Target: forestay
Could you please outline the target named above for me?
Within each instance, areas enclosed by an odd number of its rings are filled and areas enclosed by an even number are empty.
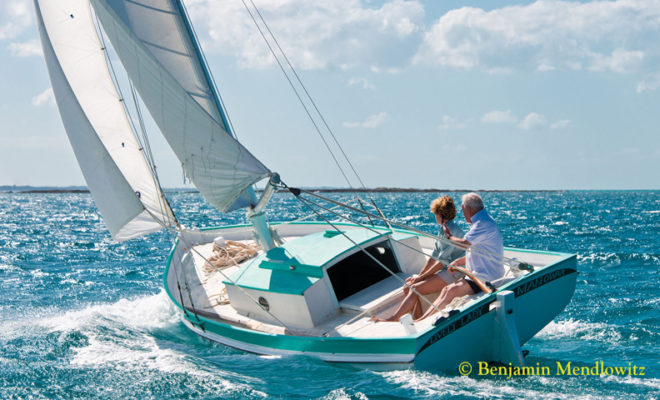
[[[88,187],[107,226],[115,239],[125,240],[158,230],[174,224],[174,217],[146,161],[143,151],[138,143],[108,69],[103,47],[99,39],[92,17],[89,0],[34,0],[43,49],[56,99],[65,128]]]
[[[215,96],[186,21],[178,2],[171,0],[91,0],[103,27],[129,76],[158,126],[179,159],[186,174],[209,202],[222,211],[236,208],[234,203],[245,189],[271,172],[246,149],[231,136],[224,120],[218,100]]]

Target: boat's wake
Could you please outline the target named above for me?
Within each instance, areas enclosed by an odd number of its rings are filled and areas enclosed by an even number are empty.
[[[219,367],[203,357],[198,357],[199,347],[203,347],[203,352],[217,349],[188,332],[179,322],[179,313],[164,291],[157,294],[129,299],[122,299],[114,303],[90,305],[83,309],[68,311],[49,317],[3,326],[1,333],[4,342],[23,341],[29,347],[39,351],[46,360],[54,354],[57,358],[55,364],[65,364],[67,369],[81,371],[120,371],[118,376],[124,375],[126,379],[142,379],[155,382],[161,379],[184,381],[211,393],[225,393],[233,395],[246,394],[250,397],[262,397],[263,393],[253,388],[253,379],[248,376],[243,377]]]
[[[50,330],[63,332],[75,330],[86,331],[101,325],[119,325],[142,330],[163,328],[178,323],[179,317],[176,309],[162,289],[158,294],[130,299],[122,299],[114,303],[90,305],[84,309],[69,311],[62,314],[40,320],[38,324]]]
[[[78,366],[104,366],[113,365],[118,368],[144,368],[173,373],[203,373],[199,369],[190,367],[183,353],[161,346],[167,342],[165,336],[157,333],[175,325],[178,321],[176,310],[162,290],[159,294],[127,300],[123,299],[111,304],[93,305],[81,310],[71,311],[39,321],[39,325],[51,332],[58,332],[63,339],[73,333],[84,336],[85,340],[79,342],[83,344],[72,348],[71,364]]]

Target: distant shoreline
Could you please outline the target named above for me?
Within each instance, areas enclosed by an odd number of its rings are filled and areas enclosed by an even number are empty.
[[[583,190],[581,189],[448,189],[426,188],[422,189],[414,188],[381,187],[373,188],[358,188],[354,189],[348,188],[330,188],[326,187],[318,188],[311,188],[305,187],[304,190],[325,193],[432,193],[459,192],[483,192],[487,193],[528,192],[550,193],[565,192],[573,190]],[[69,193],[74,194],[89,193],[89,190],[83,186],[54,187],[14,186],[0,186],[0,193],[48,194],[65,194]],[[198,190],[194,188],[165,188],[164,192],[183,192],[198,193]],[[655,189],[626,189],[629,190],[657,190]],[[603,190],[619,190],[617,189],[602,189]],[[277,192],[286,192],[286,190],[280,190]],[[596,191],[600,189],[592,189]]]

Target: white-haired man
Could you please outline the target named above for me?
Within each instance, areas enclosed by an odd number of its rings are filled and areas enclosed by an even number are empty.
[[[501,233],[496,223],[485,210],[481,197],[474,192],[463,195],[461,207],[466,221],[471,224],[471,228],[463,238],[453,237],[447,228],[443,227],[446,236],[449,240],[462,245],[469,246],[465,256],[457,259],[449,265],[450,271],[452,266],[464,266],[482,281],[492,281],[504,276],[504,269],[502,261],[503,255],[503,242]],[[479,293],[482,289],[469,278],[465,277],[443,288],[440,295],[433,305],[419,320],[423,319],[442,309],[457,297]]]

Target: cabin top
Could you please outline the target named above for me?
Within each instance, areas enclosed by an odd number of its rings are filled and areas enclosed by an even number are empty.
[[[323,277],[324,268],[364,248],[383,241],[392,235],[392,231],[382,231],[376,232],[364,229],[349,229],[341,232],[331,230],[327,230],[304,236],[291,240],[278,247],[274,248],[250,261],[234,274],[231,278],[238,286],[246,288],[272,292],[301,295],[311,286]],[[395,239],[400,240],[402,233],[394,233]],[[225,285],[232,285],[230,281],[225,281]]]

